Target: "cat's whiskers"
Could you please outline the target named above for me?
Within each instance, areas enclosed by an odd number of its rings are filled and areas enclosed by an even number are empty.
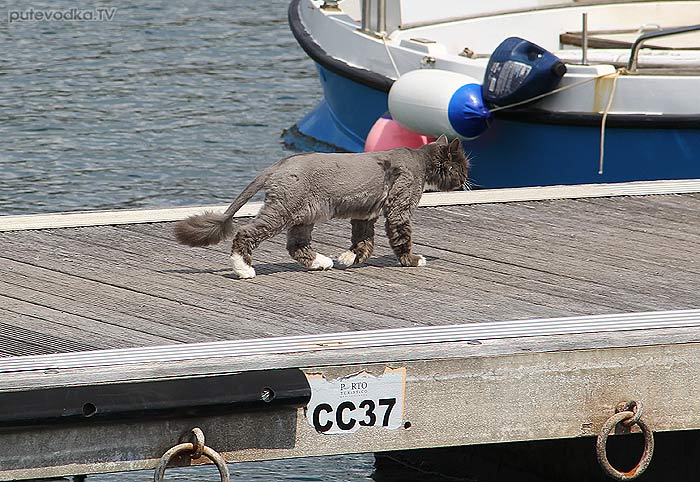
[[[482,187],[481,185],[467,178],[464,183],[463,186],[463,190],[468,191],[473,191],[475,187],[477,188]]]

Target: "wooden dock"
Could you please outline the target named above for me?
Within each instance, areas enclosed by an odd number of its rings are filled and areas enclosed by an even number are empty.
[[[265,243],[253,255],[258,276],[252,280],[234,280],[227,265],[229,245],[195,249],[176,245],[172,235],[172,220],[182,217],[192,209],[0,218],[0,481],[155,467],[158,457],[194,425],[204,429],[208,444],[232,461],[596,435],[620,400],[643,400],[646,421],[655,431],[700,429],[700,180],[425,195],[414,222],[415,251],[429,260],[425,268],[400,268],[379,229],[375,254],[364,266],[307,273],[287,256],[284,235]],[[104,400],[99,387],[146,388],[169,380],[221,379],[250,372],[263,381],[267,372],[299,371],[311,383],[310,401],[289,388],[289,399],[260,404],[220,402],[212,412],[174,401],[163,414],[158,409],[124,402],[107,409],[84,397]],[[313,403],[317,384],[370,373],[375,380],[401,373],[401,412],[385,424],[341,430],[332,422],[350,423],[320,412],[325,418],[311,420],[306,404]],[[335,220],[315,227],[316,250],[334,258],[349,246],[349,221]],[[76,407],[42,410],[41,397],[75,397]],[[29,405],[25,415],[7,415],[8,408]],[[233,380],[235,387],[251,381]]]

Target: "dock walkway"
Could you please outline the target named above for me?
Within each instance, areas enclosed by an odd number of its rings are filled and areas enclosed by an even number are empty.
[[[196,420],[209,427],[211,440],[231,460],[237,460],[374,450],[379,441],[386,449],[541,438],[547,432],[554,438],[594,434],[619,396],[641,396],[661,415],[687,394],[662,392],[685,387],[678,380],[610,390],[610,372],[623,370],[616,360],[637,354],[628,364],[646,366],[649,374],[697,358],[699,315],[700,287],[700,182],[691,181],[667,194],[594,197],[579,188],[552,190],[561,198],[502,202],[469,203],[481,194],[462,193],[463,199],[427,195],[414,221],[415,252],[426,256],[426,268],[399,268],[380,228],[373,257],[364,266],[307,273],[287,256],[282,235],[262,244],[253,254],[257,277],[252,280],[233,280],[228,264],[228,243],[196,250],[175,243],[170,221],[37,229],[22,229],[23,217],[0,218],[0,369],[0,396],[12,392],[232,373],[247,370],[302,368],[307,375],[321,372],[329,380],[366,370],[379,375],[386,366],[405,368],[406,398],[403,420],[411,420],[399,436],[370,433],[351,443],[312,431],[297,408],[256,418],[247,412],[234,422],[275,425],[277,436],[264,430],[241,445],[239,426],[219,413]],[[572,394],[568,402],[592,412],[560,424],[561,428],[491,429],[487,425],[432,441],[433,428],[420,425],[432,417],[440,427],[454,422],[410,408],[411,382],[432,379],[443,369],[458,379],[461,372],[474,405],[494,403],[493,397],[541,406],[536,390],[560,388],[586,381],[606,380],[606,399]],[[156,443],[135,454],[106,445],[30,459],[29,455],[49,443],[50,434],[65,442],[69,433],[90,443],[130,429],[102,421],[98,428],[82,424],[0,429],[0,444],[10,440],[27,454],[23,460],[0,450],[0,480],[151,467],[170,439],[192,420],[180,421],[158,438],[163,423],[156,420],[140,427],[140,443]],[[612,314],[650,312],[653,320],[678,319],[680,323],[595,334],[590,330],[542,332],[515,334],[507,340],[481,335],[472,340],[443,338],[441,343],[430,343],[431,328],[458,325],[497,327],[500,322],[568,317],[594,323]],[[203,355],[161,363],[147,361],[150,347],[186,347],[196,343],[231,342],[230,349],[250,339],[325,337],[315,351],[294,350],[292,341],[287,347],[235,357],[220,352],[216,359]],[[335,333],[386,330],[428,334],[414,345],[329,350]],[[334,258],[349,246],[350,225],[346,219],[316,225],[313,242],[317,251]],[[80,362],[81,351],[108,350],[103,360],[117,360],[121,349],[142,350],[134,364]],[[503,394],[496,390],[510,382],[507,365],[542,378],[527,384],[520,372],[517,393]],[[660,421],[658,430],[700,428],[700,420]],[[697,368],[685,367],[678,374],[697,389]],[[595,366],[601,369],[563,379],[564,373]],[[551,367],[558,367],[557,381],[548,380]],[[526,359],[540,352],[557,359]],[[469,367],[455,368],[454,361],[467,359]],[[698,411],[697,402],[685,401],[680,404]],[[633,183],[616,193],[636,192]],[[531,423],[541,423],[542,415],[531,415]],[[611,349],[605,357],[591,348]],[[473,423],[481,423],[479,416],[470,413]]]

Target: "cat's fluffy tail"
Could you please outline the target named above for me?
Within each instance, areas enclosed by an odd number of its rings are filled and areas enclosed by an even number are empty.
[[[232,220],[236,212],[257,192],[262,189],[266,180],[269,176],[269,170],[266,170],[245,188],[234,200],[224,213],[207,212],[191,216],[175,224],[174,233],[177,240],[182,244],[197,247],[206,246],[218,243],[231,236],[233,232]]]
[[[229,217],[223,213],[216,213],[211,211],[191,216],[175,224],[174,231],[176,239],[182,244],[197,247],[206,246],[218,243],[230,236],[232,233],[233,226]]]

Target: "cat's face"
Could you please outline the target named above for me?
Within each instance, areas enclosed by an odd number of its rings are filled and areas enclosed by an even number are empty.
[[[435,143],[436,151],[436,156],[432,168],[427,174],[425,182],[441,191],[450,191],[462,188],[467,182],[469,161],[461,146],[460,139],[455,139],[449,143],[442,135]]]

